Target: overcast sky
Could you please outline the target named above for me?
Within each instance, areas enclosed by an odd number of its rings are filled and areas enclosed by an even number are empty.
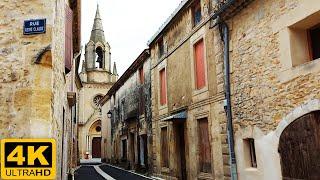
[[[121,0],[123,1],[115,0],[82,0],[82,20],[81,24],[82,28],[82,41],[83,49],[89,40],[95,14],[97,4],[98,2],[106,39],[109,43],[111,47],[111,53],[112,63],[116,61],[119,75],[122,75],[124,72],[145,48],[147,48],[147,42],[158,29],[178,6],[181,0]]]

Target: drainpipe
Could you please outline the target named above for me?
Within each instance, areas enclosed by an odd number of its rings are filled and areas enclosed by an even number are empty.
[[[235,153],[234,149],[234,137],[233,130],[232,113],[231,100],[230,79],[230,73],[229,52],[229,30],[228,26],[225,22],[221,22],[219,25],[220,33],[223,39],[222,38],[224,45],[224,75],[225,89],[225,93],[226,103],[225,108],[227,119],[227,134],[229,147],[229,151],[231,159],[231,179],[233,180],[237,180],[237,169]]]

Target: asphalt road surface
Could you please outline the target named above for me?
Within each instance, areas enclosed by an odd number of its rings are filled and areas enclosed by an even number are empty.
[[[148,180],[152,178],[146,178],[132,173],[121,169],[115,168],[111,166],[107,165],[100,165],[101,170],[116,180]],[[93,166],[87,165],[82,165],[75,173],[75,180],[104,180],[104,178],[98,173],[96,171]]]
[[[75,173],[75,180],[104,180],[104,178],[97,173],[93,166],[81,166]]]
[[[147,178],[131,173],[127,171],[112,167],[113,166],[105,165],[101,165],[100,168],[106,173],[110,176],[117,180],[147,180],[150,178]]]

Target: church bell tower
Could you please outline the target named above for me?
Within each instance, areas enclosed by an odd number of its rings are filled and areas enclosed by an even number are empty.
[[[85,82],[101,82],[105,83],[114,81],[118,74],[113,74],[111,68],[111,58],[110,45],[105,39],[102,21],[99,10],[99,6],[97,6],[96,14],[95,16],[93,25],[89,42],[85,45],[85,60],[83,63],[82,74],[83,72],[82,79]]]

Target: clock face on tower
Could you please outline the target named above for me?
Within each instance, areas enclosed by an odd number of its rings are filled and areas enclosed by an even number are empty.
[[[101,95],[96,95],[93,99],[93,103],[96,109],[97,108],[99,107],[99,101],[104,97]]]

